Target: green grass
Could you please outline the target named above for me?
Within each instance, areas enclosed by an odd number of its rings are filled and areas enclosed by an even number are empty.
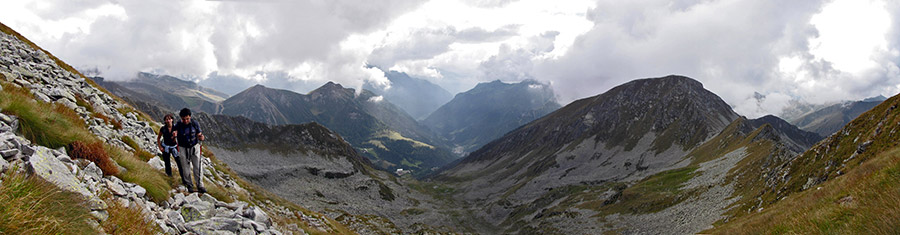
[[[27,177],[22,174],[14,173],[8,173],[3,179],[0,190],[0,234],[89,234],[96,233],[87,222],[91,217],[83,199],[79,195],[60,189],[53,184],[36,177]],[[17,172],[13,170],[9,172]]]
[[[715,228],[704,232],[715,233],[735,233],[752,234],[771,233],[804,234],[900,234],[900,180],[900,149],[896,140],[900,137],[900,110],[896,109],[900,103],[900,98],[895,96],[856,118],[835,134],[827,138],[784,166],[789,176],[785,181],[775,181],[776,185],[765,185],[770,190],[763,190],[752,197],[761,199],[763,210],[736,214],[725,223],[719,223]],[[804,186],[809,178],[824,180],[824,182],[804,190]],[[869,143],[863,152],[863,143]]]
[[[116,176],[125,181],[134,183],[139,185],[146,189],[147,193],[154,202],[159,203],[169,198],[169,192],[173,186],[172,181],[167,180],[165,173],[155,169],[146,162],[139,159],[131,153],[126,152],[120,148],[105,145],[105,149],[116,162],[128,170]]]
[[[118,234],[127,235],[138,234],[142,235],[161,234],[162,232],[158,226],[152,222],[146,221],[141,208],[133,207],[127,207],[112,199],[112,197],[107,195],[106,198],[106,202],[108,206],[107,211],[109,215],[109,218],[101,224],[107,234]]]
[[[455,195],[456,191],[455,189],[447,186],[447,184],[441,184],[432,182],[428,182],[415,180],[411,180],[410,184],[407,184],[410,188],[419,192],[424,193],[433,197],[434,198],[442,200],[450,201],[454,200],[453,196]]]
[[[20,133],[36,144],[52,148],[67,147],[78,139],[88,143],[100,142],[99,140],[85,128],[83,121],[74,114],[72,110],[62,106],[35,101],[23,88],[7,83],[3,83],[4,92],[0,93],[0,106],[4,113],[18,116],[20,125]],[[147,189],[149,194],[154,201],[161,202],[166,200],[171,186],[166,182],[161,173],[130,153],[125,152],[117,148],[104,144],[104,148],[117,163],[125,167],[128,171],[117,176],[128,182],[136,183]]]
[[[622,213],[623,214],[643,214],[657,212],[676,204],[688,198],[693,194],[682,189],[683,184],[696,175],[695,170],[698,168],[692,167],[687,167],[678,169],[666,171],[650,176],[640,181],[634,185],[621,191],[615,203],[606,205],[588,204],[584,204],[578,207],[598,209],[604,214]]]
[[[60,105],[41,102],[34,99],[24,88],[5,82],[0,82],[4,89],[0,96],[0,108],[4,113],[17,116],[19,120],[19,133],[34,143],[51,148],[56,148],[65,147],[76,140],[90,140],[95,138],[85,127],[83,121],[72,110]]]
[[[134,155],[136,156],[143,161],[148,161],[154,157],[156,156],[154,155],[140,147],[131,137],[126,135],[127,136],[122,136],[121,140],[134,150]]]
[[[703,233],[728,234],[767,234],[771,233],[788,234],[900,234],[900,181],[897,180],[900,172],[900,147],[882,153],[841,176],[819,185],[820,189],[808,190],[794,194],[759,212],[734,219]]]
[[[88,102],[85,100],[80,96],[76,96],[76,102],[75,102],[77,106],[85,108],[87,111],[93,113],[94,111],[93,105]]]

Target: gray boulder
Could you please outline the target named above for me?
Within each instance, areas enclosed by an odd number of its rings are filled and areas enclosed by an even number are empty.
[[[53,88],[47,95],[55,100],[62,99],[67,99],[71,101],[76,100],[75,96],[66,90],[59,88]]]
[[[91,162],[85,166],[83,170],[84,174],[94,179],[101,179],[103,175],[102,170],[93,162]]]
[[[9,169],[9,164],[4,158],[0,158],[0,174],[4,173],[5,172]]]
[[[210,203],[206,202],[198,202],[194,203],[189,203],[184,205],[181,209],[181,214],[185,221],[189,222],[211,218],[215,213],[214,207]]]
[[[138,197],[144,197],[144,194],[145,196],[147,192],[146,189],[138,185],[134,185],[131,189],[132,192]]]
[[[126,196],[128,193],[125,188],[125,187],[121,185],[122,184],[116,182],[108,181],[107,183],[107,187],[110,191],[112,193],[117,196]]]
[[[269,226],[271,225],[271,220],[268,216],[267,214],[257,207],[252,207],[244,211],[244,217],[251,219],[256,222],[262,224]]]
[[[37,147],[35,151],[31,156],[29,161],[26,164],[26,169],[29,174],[35,175],[43,179],[56,185],[62,189],[80,194],[89,199],[95,196],[83,186],[80,183],[78,179],[65,164],[59,161],[53,154],[50,149],[42,147]]]
[[[5,150],[0,150],[0,156],[5,159],[9,159],[14,157],[20,153],[21,152],[17,149],[7,149]]]
[[[212,218],[190,222],[184,225],[194,232],[201,234],[215,234],[221,231],[225,232],[229,234],[235,234],[241,231],[241,222],[236,219],[223,218],[219,217]]]
[[[182,214],[177,211],[169,210],[167,210],[163,213],[165,213],[168,220],[167,220],[169,224],[177,229],[182,233],[187,232],[187,230],[184,225],[185,225],[185,222],[183,217]]]

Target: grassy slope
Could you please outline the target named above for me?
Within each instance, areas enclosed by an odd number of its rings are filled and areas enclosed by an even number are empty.
[[[53,148],[66,146],[75,141],[100,142],[87,129],[74,111],[56,104],[49,104],[37,101],[25,90],[10,83],[2,82],[4,90],[0,95],[0,106],[4,113],[18,116],[25,136],[35,143]],[[127,182],[135,183],[145,188],[154,201],[160,202],[170,198],[168,192],[176,183],[172,178],[167,179],[161,172],[152,168],[143,160],[139,159],[139,155],[146,155],[139,150],[133,153],[104,144],[104,148],[117,163],[129,170],[117,176]],[[243,180],[217,160],[212,153],[204,152],[214,160],[217,169],[230,175],[243,187],[252,193],[246,198],[252,198],[251,202],[274,202],[278,205],[301,211],[308,215],[322,219],[330,229],[325,233],[336,234],[355,234],[342,225],[324,216],[310,211],[255,186]],[[119,207],[111,207],[111,223],[103,224],[104,228],[131,227],[126,233],[137,231],[155,231],[153,224],[134,224],[128,219],[134,212],[115,210]],[[117,99],[120,103],[127,104],[118,97],[113,95],[70,66],[36,45],[10,28],[0,23],[0,31],[17,37],[34,48],[43,51],[61,67],[84,78],[91,85]],[[306,222],[297,217],[279,216],[271,211],[272,218],[281,224],[295,223],[308,233],[317,234],[324,233],[313,228]],[[61,207],[67,210],[77,211],[83,206],[77,203],[55,204],[50,200],[39,201],[29,207]],[[123,113],[135,112],[142,121],[154,122],[147,115],[128,106],[117,110]],[[41,213],[33,213],[37,221],[53,221],[53,214]],[[0,224],[0,234],[4,231],[18,231],[20,224],[12,224],[8,227]],[[230,192],[217,185],[212,184],[213,190],[219,190],[218,196],[225,200],[230,201],[223,196]],[[80,224],[73,225],[55,222],[59,225],[77,228],[84,227]],[[121,220],[116,220],[118,213],[126,217]],[[82,217],[65,215],[76,219]],[[118,221],[126,224],[115,225]],[[41,231],[57,231],[52,229],[48,230],[36,230]],[[10,193],[7,189],[4,193]]]
[[[90,216],[83,200],[77,194],[62,190],[54,185],[37,177],[27,177],[19,173],[10,173],[1,179],[4,181],[0,185],[0,206],[0,234],[88,234],[94,231],[86,221]],[[12,172],[17,171],[13,168]]]
[[[894,148],[876,155],[873,159],[855,167],[844,175],[824,183],[813,189],[793,194],[760,212],[735,219],[706,232],[730,234],[740,233],[745,234],[767,234],[772,233],[785,234],[858,234],[862,233],[879,234],[900,234],[900,180],[900,148]]]
[[[896,109],[900,101],[900,97],[895,96],[858,117],[835,134],[827,138],[799,157],[787,166],[788,179],[760,195],[766,208],[760,212],[736,218],[709,231],[713,233],[825,233],[831,234],[852,233],[878,233],[895,234],[900,232],[900,183],[900,151],[896,141],[900,134],[900,110]],[[808,182],[825,181],[804,190]]]

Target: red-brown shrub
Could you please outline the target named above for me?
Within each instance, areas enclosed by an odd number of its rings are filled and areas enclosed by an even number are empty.
[[[69,155],[72,157],[85,159],[93,162],[103,171],[104,175],[117,175],[119,171],[117,164],[113,161],[103,147],[103,144],[99,142],[91,143],[85,143],[80,141],[76,141],[69,145]]]

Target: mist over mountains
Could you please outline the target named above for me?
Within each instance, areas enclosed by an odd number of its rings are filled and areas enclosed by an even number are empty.
[[[443,88],[426,80],[411,77],[405,73],[394,71],[386,71],[385,76],[391,83],[389,87],[374,85],[370,82],[364,84],[362,88],[384,97],[384,99],[396,105],[404,110],[411,116],[418,120],[424,119],[430,114],[453,98],[451,94]]]
[[[533,80],[527,80],[517,83],[506,83],[497,80],[487,83],[481,83],[472,89],[458,94],[449,102],[443,105],[422,121],[423,124],[431,128],[448,140],[454,147],[454,151],[460,153],[468,153],[501,136],[507,132],[543,116],[559,108],[555,94],[550,86]]]

